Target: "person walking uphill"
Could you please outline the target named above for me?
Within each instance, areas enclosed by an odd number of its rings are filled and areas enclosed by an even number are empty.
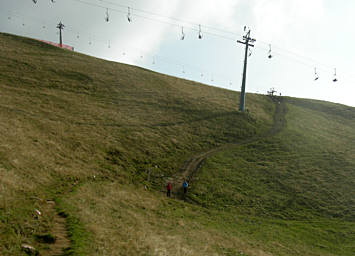
[[[188,184],[186,180],[185,179],[182,185],[183,189],[184,196],[185,194],[186,196],[188,185]]]
[[[172,186],[170,182],[169,182],[166,187],[167,191],[167,197],[170,197],[171,196],[171,192]]]

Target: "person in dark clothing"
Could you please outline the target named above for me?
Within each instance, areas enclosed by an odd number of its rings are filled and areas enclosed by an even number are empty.
[[[184,194],[184,196],[187,192],[188,184],[186,180],[185,179],[182,185]]]
[[[172,186],[170,182],[169,182],[166,187],[167,191],[167,197],[170,197],[171,196],[171,192]]]

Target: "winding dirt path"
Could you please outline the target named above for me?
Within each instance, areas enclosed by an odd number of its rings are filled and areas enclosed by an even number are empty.
[[[46,201],[45,213],[54,217],[53,218],[52,224],[53,223],[51,230],[49,232],[51,235],[55,237],[55,242],[50,244],[48,244],[48,248],[45,250],[41,250],[40,255],[47,256],[60,256],[64,255],[66,249],[70,247],[71,243],[68,236],[68,232],[66,226],[66,216],[60,215],[57,211],[55,202],[50,200],[51,201]]]
[[[173,196],[177,198],[182,198],[181,185],[184,179],[190,180],[191,181],[193,177],[199,169],[204,160],[213,155],[224,150],[237,146],[243,145],[276,135],[283,129],[286,123],[285,116],[287,109],[283,99],[281,98],[273,98],[276,106],[274,115],[273,126],[265,133],[261,135],[243,140],[238,143],[226,144],[208,151],[197,154],[184,162],[179,171],[174,176],[170,178],[173,182]],[[47,250],[41,251],[41,255],[46,256],[59,256],[64,255],[66,249],[70,247],[71,244],[66,226],[66,217],[61,215],[56,210],[56,206],[54,201],[47,201],[46,213],[53,215],[53,225],[50,232],[56,239],[55,243],[49,245]]]
[[[182,184],[185,179],[191,182],[193,177],[200,168],[204,160],[213,155],[217,153],[233,147],[247,144],[263,139],[267,137],[271,137],[279,133],[285,127],[286,123],[285,116],[287,112],[287,108],[284,101],[283,97],[273,97],[272,99],[276,105],[273,120],[273,125],[268,131],[261,135],[246,139],[241,141],[237,143],[226,144],[221,146],[202,153],[196,155],[185,161],[178,172],[171,178],[172,182],[173,190],[173,196],[178,198],[182,198]]]

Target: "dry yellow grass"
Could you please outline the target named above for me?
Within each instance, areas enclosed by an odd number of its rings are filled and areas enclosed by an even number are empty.
[[[353,121],[346,121],[347,116],[326,127],[321,127],[333,113],[326,113],[322,116],[310,110],[296,107],[300,101],[295,99],[288,115],[288,132],[277,137],[288,145],[282,148],[277,140],[250,146],[256,160],[246,155],[247,161],[237,158],[245,153],[236,151],[237,157],[227,153],[216,168],[209,169],[208,173],[222,168],[224,163],[231,162],[226,169],[236,164],[237,168],[231,172],[231,177],[224,178],[212,195],[222,199],[222,208],[204,207],[167,198],[158,192],[190,156],[230,143],[262,134],[272,126],[274,103],[266,96],[247,94],[248,114],[238,113],[238,93],[167,76],[135,67],[101,60],[51,47],[36,41],[0,34],[0,135],[0,185],[0,255],[21,255],[20,245],[25,242],[35,245],[44,255],[50,253],[42,243],[36,241],[35,236],[56,229],[55,212],[47,210],[46,199],[56,200],[58,209],[66,218],[67,230],[71,240],[71,250],[66,254],[81,255],[251,255],[257,256],[282,255],[335,255],[339,252],[351,253],[353,223],[321,219],[322,225],[237,215],[232,209],[240,207],[223,201],[236,191],[222,191],[230,186],[230,178],[236,176],[234,171],[243,166],[251,166],[268,153],[276,159],[285,148],[305,143],[297,138],[303,128],[312,142],[325,141],[326,147],[334,146],[339,152],[344,151],[344,159],[348,161],[347,169],[353,164]],[[285,170],[284,165],[299,157],[324,157],[310,146],[306,155],[294,151],[279,163],[275,162],[271,168]],[[210,183],[196,193],[202,203],[206,203],[200,192],[209,192]],[[272,161],[266,158],[257,168],[266,168]],[[242,183],[254,182],[248,172]],[[33,213],[36,208],[45,213],[39,218]],[[322,241],[311,235],[315,232],[322,232]],[[308,169],[314,169],[315,161],[309,161]],[[153,169],[150,182],[147,181],[149,168]],[[344,107],[339,107],[340,113],[345,113]],[[337,242],[340,235],[345,242]],[[344,196],[351,207],[351,200]],[[339,178],[330,175],[329,180]],[[265,151],[258,152],[258,146]],[[271,191],[265,188],[265,195]],[[344,245],[349,248],[336,248]]]
[[[0,96],[0,133],[6,135],[0,137],[1,190],[0,207],[0,217],[6,221],[0,222],[0,229],[5,231],[0,237],[0,252],[10,255],[18,255],[21,242],[33,243],[37,246],[42,246],[34,241],[33,234],[46,232],[51,229],[53,216],[46,216],[46,220],[33,220],[33,212],[36,207],[41,208],[42,204],[30,198],[55,199],[72,190],[71,186],[96,175],[97,179],[119,180],[126,184],[133,180],[137,183],[145,183],[147,168],[156,166],[149,185],[160,188],[165,177],[177,171],[181,163],[194,152],[205,150],[227,141],[234,141],[246,136],[252,136],[267,129],[271,122],[271,117],[262,112],[257,111],[257,105],[273,106],[268,99],[253,95],[247,97],[258,99],[259,103],[251,106],[252,116],[243,115],[235,111],[238,105],[238,93],[233,92],[163,75],[136,67],[109,62],[70,52],[61,50],[33,40],[0,34]]]
[[[247,242],[218,229],[209,226],[208,222],[213,223],[213,218],[205,212],[201,212],[197,207],[178,201],[168,199],[162,194],[152,193],[143,189],[117,183],[103,183],[94,185],[89,183],[81,187],[75,194],[65,200],[71,204],[75,201],[78,214],[85,227],[91,234],[92,238],[87,255],[167,255],[188,256],[221,255],[219,248],[245,253],[246,255],[267,256],[272,254],[256,248]]]

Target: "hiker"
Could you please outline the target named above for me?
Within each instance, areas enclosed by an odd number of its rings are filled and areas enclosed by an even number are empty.
[[[170,197],[171,196],[171,192],[172,186],[170,182],[169,182],[166,187],[167,191],[167,197]]]
[[[187,192],[188,184],[186,180],[185,179],[182,185],[184,194],[184,196]]]

